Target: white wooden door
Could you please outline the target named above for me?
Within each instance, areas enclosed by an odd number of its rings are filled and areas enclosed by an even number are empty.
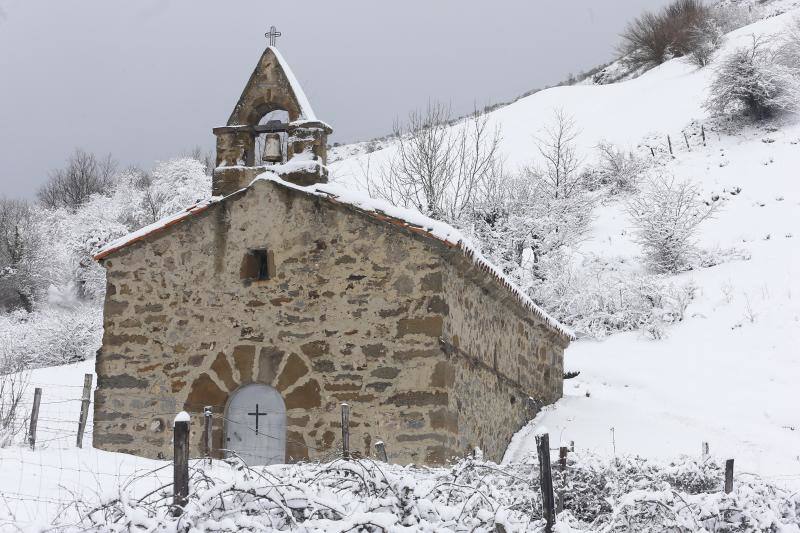
[[[249,466],[258,465],[280,464],[285,462],[286,436],[286,423],[285,404],[279,392],[270,386],[259,384],[249,384],[238,389],[233,393],[226,408],[225,423],[226,448],[233,451]]]

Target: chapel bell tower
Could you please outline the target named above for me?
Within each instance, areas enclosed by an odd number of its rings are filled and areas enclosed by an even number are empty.
[[[279,34],[273,26],[267,35],[270,39],[270,46],[264,51],[225,126],[212,129],[217,138],[216,151],[216,167],[213,174],[212,195],[225,196],[245,187],[257,176],[267,170],[274,171],[287,181],[303,186],[327,182],[327,135],[333,132],[330,126],[318,120],[295,76],[275,46],[275,39]]]

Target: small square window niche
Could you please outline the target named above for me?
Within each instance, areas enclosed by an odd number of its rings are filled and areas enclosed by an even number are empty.
[[[272,251],[266,248],[249,250],[243,259],[240,271],[240,279],[248,281],[260,281],[272,279],[275,275],[275,270],[274,255]]]

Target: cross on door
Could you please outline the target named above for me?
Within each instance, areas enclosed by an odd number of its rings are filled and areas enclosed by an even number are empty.
[[[259,417],[261,416],[265,416],[268,414],[265,412],[259,412],[259,405],[260,404],[256,403],[255,412],[248,413],[249,416],[255,416],[255,431],[258,436],[259,432]]]

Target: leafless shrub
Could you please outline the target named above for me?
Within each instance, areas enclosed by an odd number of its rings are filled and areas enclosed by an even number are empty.
[[[762,39],[754,36],[751,46],[740,48],[726,58],[717,71],[710,87],[709,96],[704,105],[711,113],[724,114],[742,111],[758,120],[768,118],[780,112],[797,109],[800,96],[800,68],[796,65],[788,64],[780,60],[782,55],[767,47]]]
[[[747,6],[733,3],[714,5],[711,9],[711,17],[723,33],[727,33],[752,23],[758,19],[760,14],[758,7],[751,4]]]
[[[701,0],[675,0],[657,13],[646,12],[632,22],[622,34],[623,41],[620,47],[620,51],[630,65],[635,68],[656,66],[673,57],[683,56],[690,53],[694,42],[693,31],[705,25],[710,16],[710,11]]]
[[[415,208],[431,217],[452,221],[458,219],[467,208],[473,203],[482,183],[498,164],[500,130],[489,126],[487,115],[480,111],[476,111],[463,120],[451,125],[449,106],[433,101],[425,110],[410,113],[405,124],[395,122],[394,133],[397,139],[397,153],[382,172],[381,179],[377,181],[367,175],[366,184],[369,192],[396,205]]]
[[[112,158],[110,154],[101,158],[77,148],[64,168],[54,170],[49,179],[38,191],[39,201],[48,208],[62,208],[75,209],[87,201],[92,194],[109,192],[113,184],[112,178],[116,168],[116,163]]]
[[[698,226],[715,213],[717,206],[715,202],[703,200],[700,190],[688,181],[678,181],[673,177],[659,176],[650,179],[640,193],[627,202],[627,211],[635,226],[635,239],[643,248],[646,261],[652,270],[659,273],[675,273],[686,269],[690,263],[690,256],[694,246],[694,239]]]
[[[781,33],[778,43],[778,55],[777,59],[784,65],[791,68],[800,68],[800,15],[791,21]]]
[[[714,18],[708,17],[691,28],[689,32],[689,40],[687,44],[688,55],[697,66],[703,67],[709,64],[722,44],[724,39],[724,33]]]
[[[19,360],[4,357],[0,362],[0,448],[10,445],[19,434],[24,430],[26,423],[26,417],[23,411],[22,402],[29,383],[30,373],[22,367]]]
[[[602,142],[598,145],[599,157],[599,167],[597,171],[599,184],[610,187],[611,194],[633,192],[638,191],[638,186],[649,166],[648,161],[631,152],[627,152],[608,142]]]

